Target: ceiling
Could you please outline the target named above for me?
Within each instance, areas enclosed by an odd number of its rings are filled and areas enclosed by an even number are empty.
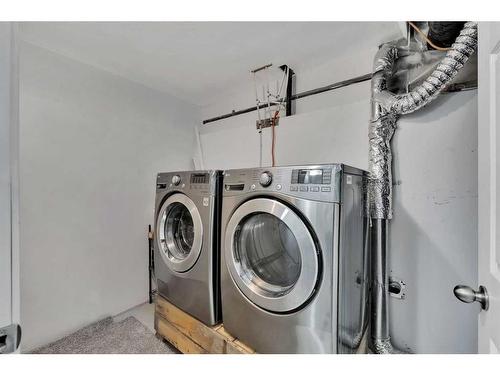
[[[401,36],[401,30],[398,22],[195,22],[32,22],[20,24],[21,39],[74,59],[199,105],[207,103],[214,94],[248,78],[250,70],[270,62],[278,65],[286,63],[298,70],[309,63],[322,64],[357,48],[370,47]]]

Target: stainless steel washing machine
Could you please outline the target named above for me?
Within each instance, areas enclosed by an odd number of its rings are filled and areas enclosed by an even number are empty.
[[[156,187],[155,224],[155,272],[159,294],[184,311],[209,325],[213,325],[219,322],[221,318],[220,295],[220,231],[221,187],[222,171],[188,171],[182,172],[161,173],[157,175]]]
[[[365,196],[367,176],[365,171],[339,164],[246,169],[224,171],[223,181],[221,294],[225,329],[260,353],[345,353],[364,352],[366,348],[363,338],[367,325],[369,255],[368,251],[369,235]]]

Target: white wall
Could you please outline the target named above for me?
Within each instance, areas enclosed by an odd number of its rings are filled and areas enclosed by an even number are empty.
[[[477,353],[477,316],[480,306],[463,304],[454,297],[453,289],[456,284],[477,285],[477,96],[476,91],[445,95],[422,111],[408,116],[402,119],[393,142],[395,152],[394,177],[396,184],[394,191],[394,216],[392,223],[390,267],[392,276],[403,279],[407,284],[407,300],[392,300],[392,327],[395,343],[401,347],[409,347],[416,352],[435,353]]]
[[[24,350],[28,350],[56,339],[98,319],[119,313],[147,300],[147,225],[153,222],[155,179],[156,172],[190,168],[194,137],[194,127],[200,118],[196,108],[172,97],[23,42],[20,49],[21,69],[20,78],[21,134],[20,157],[21,179],[21,283]]]
[[[456,284],[477,285],[477,95],[475,91],[444,95],[419,113],[401,119],[393,144],[395,152],[394,177],[398,184],[395,188],[390,257],[391,274],[407,282],[406,300],[391,299],[391,330],[396,345],[416,353],[452,353],[477,352],[477,306],[464,305],[456,300],[452,291]],[[367,137],[370,103],[369,81],[298,101],[296,116],[281,119],[277,129],[277,165],[331,162],[340,162],[366,169],[368,164],[368,144]],[[256,112],[200,126],[201,151],[206,168],[232,168],[257,166],[259,161],[259,140],[255,128]],[[297,72],[297,92],[368,73],[376,50],[376,45],[372,50],[335,60],[331,64]],[[203,109],[203,119],[253,105],[254,101],[252,85],[243,83],[239,90],[215,98],[213,103]],[[270,165],[270,132],[268,128],[264,132],[264,165]]]

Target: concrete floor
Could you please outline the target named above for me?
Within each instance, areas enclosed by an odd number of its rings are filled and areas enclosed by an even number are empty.
[[[154,303],[150,304],[149,303],[145,303],[134,307],[112,318],[116,322],[121,321],[131,316],[135,317],[139,321],[145,326],[152,332],[155,333],[154,326]]]

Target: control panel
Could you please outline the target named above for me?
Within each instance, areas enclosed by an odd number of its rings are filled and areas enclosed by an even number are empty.
[[[211,194],[215,193],[215,177],[215,171],[197,171],[193,172],[187,171],[185,172],[181,172],[159,173],[157,176],[157,190],[171,190],[184,191],[192,193],[207,194]]]
[[[340,182],[343,165],[339,164],[332,164],[330,165],[302,166],[292,167],[276,167],[234,170],[229,170],[225,172],[224,181],[224,194],[229,196],[248,192],[263,193],[280,193],[310,199],[335,202],[340,196]]]
[[[330,185],[332,181],[332,169],[331,167],[325,168],[293,169],[292,171],[290,191],[311,192],[331,192],[332,189],[331,186],[324,186],[326,185]]]

